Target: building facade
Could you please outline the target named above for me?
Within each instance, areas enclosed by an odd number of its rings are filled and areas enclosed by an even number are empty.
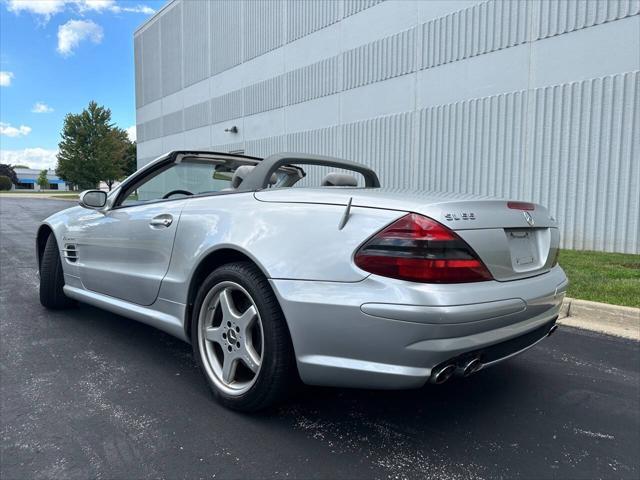
[[[463,192],[539,202],[548,206],[561,223],[564,248],[640,253],[640,0],[492,0],[480,2],[476,0],[223,0],[207,1],[173,0],[137,30],[134,36],[138,151],[139,167],[166,151],[178,149],[207,149],[263,156],[283,150],[327,154],[363,162],[377,170],[384,187]]]
[[[18,178],[18,184],[12,186],[12,190],[27,190],[40,191],[41,188],[37,181],[42,170],[26,168],[15,168],[14,170]],[[56,175],[54,170],[50,169],[47,173],[48,185],[44,190],[54,190],[65,191],[69,190],[68,186],[65,181],[61,179]]]

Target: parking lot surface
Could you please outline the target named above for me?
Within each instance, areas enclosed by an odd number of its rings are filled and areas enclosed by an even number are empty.
[[[67,201],[0,197],[1,479],[90,478],[121,479],[148,478],[451,478],[640,478],[640,343],[563,327],[553,336],[522,355],[469,378],[411,391],[371,391],[304,387],[285,405],[254,415],[237,414],[215,404],[191,356],[190,346],[150,327],[85,305],[67,311],[49,312],[39,305],[34,240],[38,222],[50,214],[74,204]]]

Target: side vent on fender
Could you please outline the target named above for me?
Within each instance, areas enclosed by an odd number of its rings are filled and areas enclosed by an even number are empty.
[[[63,250],[64,254],[64,258],[69,262],[71,263],[75,263],[76,262],[78,258],[77,253],[76,246],[72,244],[65,244],[65,248]]]

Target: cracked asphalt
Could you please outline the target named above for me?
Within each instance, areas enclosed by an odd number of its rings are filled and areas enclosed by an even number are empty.
[[[84,305],[67,311],[49,312],[39,305],[33,237],[40,219],[73,204],[67,201],[0,197],[0,357],[1,441],[0,474],[1,479],[80,478],[130,479],[145,478],[418,478],[422,479],[531,478],[640,478],[640,343],[563,327],[555,335],[520,356],[466,379],[412,391],[371,391],[304,387],[286,404],[254,416],[227,411],[213,401],[191,356],[190,346],[148,326]]]

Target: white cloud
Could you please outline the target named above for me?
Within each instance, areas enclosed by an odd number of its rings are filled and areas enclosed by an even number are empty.
[[[123,7],[117,6],[111,11],[117,12],[138,13],[149,15],[155,14],[155,10],[148,6],[144,5],[137,5],[132,7]]]
[[[99,11],[109,10],[115,7],[115,0],[78,0],[77,3],[79,10],[82,11],[90,10]]]
[[[116,0],[72,0],[76,3],[80,12],[90,11],[95,11],[99,12],[108,11],[114,13],[119,13],[124,12],[133,13],[154,14],[155,10],[145,5],[140,4],[132,6],[121,6],[124,4],[130,5],[132,2],[129,1],[116,3]]]
[[[32,108],[31,112],[36,113],[49,113],[54,111],[54,109],[43,102],[36,102]]]
[[[68,1],[66,0],[7,0],[7,9],[12,12],[17,13],[24,11],[44,17],[46,21],[52,16],[62,11]]]
[[[42,17],[45,22],[49,20],[52,16],[61,12],[70,7],[77,12],[81,13],[92,12],[106,12],[119,13],[124,12],[133,13],[152,14],[156,11],[144,4],[139,4],[132,6],[122,6],[122,4],[130,5],[131,1],[117,3],[115,0],[7,0],[7,6],[8,10],[15,13],[26,12]]]
[[[134,125],[126,129],[126,132],[130,141],[133,142],[135,142],[137,138],[136,126]]]
[[[56,156],[58,152],[57,150],[51,150],[37,147],[39,148],[28,148],[21,150],[0,150],[0,163],[18,165],[26,165],[33,169],[54,168],[57,164]]]
[[[29,127],[24,125],[20,125],[19,127],[14,127],[8,123],[0,122],[0,135],[11,137],[26,136],[33,130]]]
[[[103,36],[103,31],[102,27],[90,20],[71,20],[58,27],[58,44],[57,51],[64,56],[69,56],[73,54],[75,49],[82,41],[87,40],[97,44],[101,43]]]
[[[12,80],[14,76],[13,72],[5,71],[0,71],[0,86],[5,87],[7,87],[11,85]]]

